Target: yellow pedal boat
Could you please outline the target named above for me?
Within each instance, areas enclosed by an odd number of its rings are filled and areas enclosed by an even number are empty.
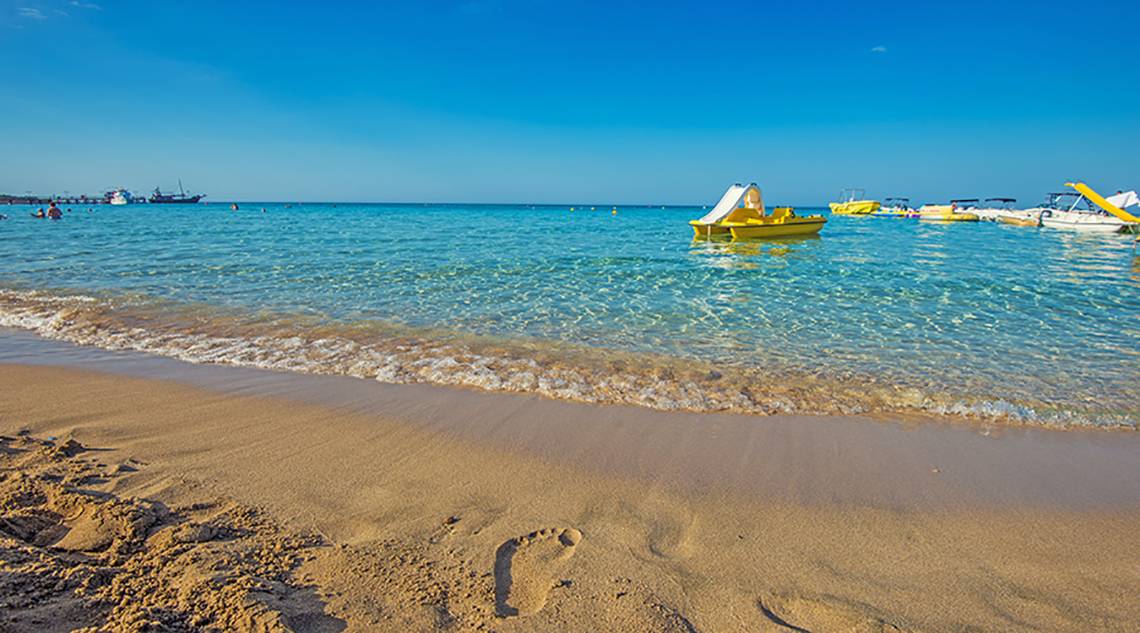
[[[736,183],[727,190],[713,210],[698,220],[690,221],[696,239],[707,239],[730,236],[734,239],[753,239],[813,235],[819,233],[827,219],[820,215],[801,217],[796,215],[791,207],[775,207],[770,214],[766,213],[759,188],[753,183],[746,186]]]
[[[861,189],[844,189],[840,195],[840,201],[829,203],[830,211],[835,215],[869,215],[879,210],[882,204],[878,201],[865,199],[865,191]]]
[[[820,232],[827,220],[823,215],[797,216],[791,207],[775,207],[771,213],[758,219],[750,219],[742,223],[728,223],[732,237],[737,240],[750,239],[775,238],[816,235]]]

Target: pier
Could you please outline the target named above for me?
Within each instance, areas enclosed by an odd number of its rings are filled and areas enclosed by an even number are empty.
[[[105,204],[109,202],[109,197],[102,195],[95,196],[81,195],[42,196],[38,195],[18,195],[0,194],[0,205],[45,205],[54,202],[58,205],[84,205]]]
[[[30,194],[18,195],[0,194],[0,205],[46,205],[53,202],[60,206],[69,205],[95,205],[110,204],[111,193],[98,195],[73,195],[69,194],[48,196],[34,195]],[[146,197],[131,198],[130,204],[143,204],[149,202]]]
[[[108,202],[108,198],[104,196],[92,196],[82,195],[78,196],[64,195],[62,196],[55,196],[49,199],[55,201],[57,205],[68,204],[84,205],[85,204],[104,204]]]

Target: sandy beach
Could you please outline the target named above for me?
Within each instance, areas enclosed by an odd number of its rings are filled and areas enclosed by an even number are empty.
[[[0,365],[2,455],[3,629],[17,631],[118,630],[477,631],[1016,631],[1132,630],[1140,615],[1135,596],[1140,586],[1140,441],[1130,432],[984,430],[948,424],[851,419],[691,415],[585,405],[444,388],[200,366],[104,353],[102,363],[66,366]],[[83,355],[60,346],[41,363]]]
[[[1140,126],[1135,35],[1140,2],[1092,2],[1064,11],[1039,3],[513,2],[132,2],[33,0],[0,4],[0,56],[5,62],[0,163],[0,633],[1140,633]]]

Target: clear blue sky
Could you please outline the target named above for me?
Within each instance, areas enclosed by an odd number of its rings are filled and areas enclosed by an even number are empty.
[[[845,186],[863,186],[874,196],[908,195],[918,202],[970,196],[1012,195],[1033,203],[1071,177],[1110,190],[1140,185],[1140,2],[786,2],[578,2],[489,0],[346,3],[0,0],[0,192],[94,192],[117,184],[141,191],[182,181],[216,200],[248,199],[712,203],[732,180],[757,180],[771,203],[820,204]]]

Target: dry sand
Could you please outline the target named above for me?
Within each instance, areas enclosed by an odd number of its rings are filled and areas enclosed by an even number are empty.
[[[885,486],[881,477],[846,483],[834,497],[789,489],[787,496],[717,478],[686,486],[678,476],[650,477],[659,462],[643,447],[617,440],[642,467],[598,468],[536,450],[410,423],[411,408],[394,417],[274,397],[234,395],[167,382],[69,369],[0,365],[0,631],[96,630],[536,631],[1132,631],[1140,619],[1140,508],[1126,493],[1136,481],[1136,461],[1117,467],[1111,495],[1085,484],[1094,503],[1044,503],[1053,481],[1035,489],[1018,477],[927,486],[947,503],[914,503],[902,492],[882,504],[856,490]],[[785,464],[815,488],[837,479],[809,475],[834,470],[808,447],[788,443]],[[533,409],[568,437],[597,430],[557,403],[544,403]],[[449,390],[414,390],[423,417],[457,415]],[[951,450],[924,473],[937,483],[958,464]],[[1058,470],[1096,470],[1083,449]],[[987,496],[956,490],[987,485],[1016,492]],[[1133,434],[1100,434],[1097,438],[1116,438],[1137,456]],[[1086,444],[1079,433],[1055,433],[1051,442]],[[1012,442],[1003,449],[1014,464],[1021,450]],[[1057,485],[1057,499],[1074,498],[1074,490]],[[749,425],[780,425],[780,420],[750,419]],[[914,479],[913,463],[899,476]]]

